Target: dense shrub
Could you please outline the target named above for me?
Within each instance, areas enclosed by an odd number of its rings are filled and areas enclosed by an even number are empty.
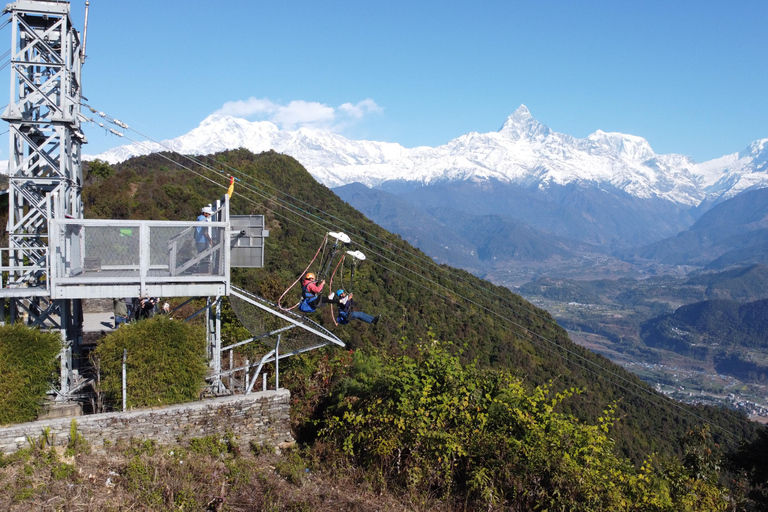
[[[61,337],[56,333],[42,331],[17,323],[12,325],[0,326],[0,400],[0,424],[17,423],[34,420],[39,413],[45,394],[51,387],[56,375],[56,357],[61,349]]]
[[[717,486],[716,454],[707,445],[707,432],[698,446],[687,442],[686,460],[648,458],[639,469],[617,454],[610,434],[615,419],[615,407],[610,406],[593,426],[557,410],[577,392],[573,389],[554,394],[546,384],[530,390],[506,371],[480,370],[473,364],[463,364],[438,343],[429,343],[418,356],[372,358],[358,354],[350,378],[337,386],[336,405],[331,407],[321,435],[349,456],[350,461],[367,469],[375,479],[418,495],[452,497],[478,508],[508,507],[514,510],[580,510],[584,511],[633,510],[727,510],[732,503],[727,491]]]
[[[123,350],[127,348],[127,406],[132,407],[144,407],[179,403],[198,399],[207,371],[205,355],[205,333],[202,327],[170,319],[164,315],[122,326],[104,338],[94,354],[101,371],[100,389],[107,394],[107,400],[115,404],[121,403]]]

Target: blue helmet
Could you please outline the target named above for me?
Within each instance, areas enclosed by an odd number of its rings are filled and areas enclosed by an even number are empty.
[[[346,293],[345,290],[341,289],[338,289],[336,293],[338,297],[340,297]]]

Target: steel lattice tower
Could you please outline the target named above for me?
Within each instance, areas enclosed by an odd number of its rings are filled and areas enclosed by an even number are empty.
[[[82,314],[79,300],[51,300],[49,274],[52,255],[48,254],[48,227],[51,219],[82,218],[81,190],[82,186],[81,145],[86,141],[80,127],[81,69],[84,56],[79,34],[73,26],[70,16],[70,3],[61,1],[19,0],[5,7],[5,13],[11,15],[12,34],[10,92],[10,102],[2,117],[10,125],[8,250],[8,281],[0,290],[0,297],[10,297],[11,322],[22,316],[27,316],[31,325],[43,326],[60,330],[66,343],[61,358],[61,392],[65,395],[71,388],[73,378],[72,349],[78,345],[82,336]]]

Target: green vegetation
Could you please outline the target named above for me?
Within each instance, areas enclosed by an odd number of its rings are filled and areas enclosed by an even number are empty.
[[[586,390],[560,406],[581,420],[594,421],[609,404],[616,403],[617,415],[623,418],[613,430],[619,452],[639,463],[651,452],[674,453],[680,450],[674,441],[698,423],[696,416],[685,414],[662,397],[642,392],[642,399],[630,391],[636,386],[648,389],[642,381],[603,358],[570,342],[566,333],[546,311],[537,308],[505,288],[494,286],[463,271],[434,264],[426,255],[377,226],[315,181],[295,159],[272,152],[255,155],[243,149],[206,157],[210,165],[226,164],[242,173],[231,204],[231,214],[264,214],[270,236],[266,240],[265,269],[232,269],[233,283],[275,302],[313,257],[326,231],[344,230],[369,257],[357,270],[354,292],[360,310],[383,316],[375,327],[360,323],[334,328],[327,311],[318,312],[312,318],[332,329],[352,349],[377,349],[386,354],[400,351],[400,340],[405,340],[406,351],[414,351],[414,340],[427,339],[431,330],[437,339],[456,340],[462,349],[462,362],[476,362],[480,368],[504,369],[531,386],[551,381],[554,394],[574,387]],[[201,168],[193,169],[223,184],[221,189],[212,188],[211,182],[173,165],[157,154],[130,160],[115,166],[115,176],[84,188],[85,213],[90,217],[113,218],[195,219],[201,207],[225,192],[223,177]],[[730,412],[707,409],[694,412],[743,435],[751,435],[752,428]],[[314,411],[313,404],[323,402],[321,392],[294,406]],[[281,206],[283,201],[300,204],[300,216]],[[243,331],[226,325],[225,336],[241,336]],[[313,430],[304,423],[295,423],[300,432]],[[166,155],[189,166],[190,162],[174,155]],[[289,300],[297,300],[299,292],[295,289]],[[244,349],[236,357],[249,357]]]
[[[751,442],[743,444],[738,451],[731,459],[731,465],[735,470],[744,471],[752,485],[749,491],[749,497],[756,505],[755,510],[768,510],[768,429],[764,428],[759,433],[758,438]]]
[[[344,230],[369,257],[358,269],[354,291],[360,309],[383,317],[376,326],[359,323],[334,328],[326,310],[312,317],[338,334],[350,350],[331,348],[288,359],[281,367],[281,381],[292,393],[292,422],[299,446],[285,453],[256,445],[242,451],[231,437],[194,439],[188,446],[168,448],[138,439],[129,446],[110,446],[107,460],[74,449],[78,472],[42,470],[34,461],[44,449],[30,448],[25,458],[0,459],[0,499],[22,510],[50,499],[62,508],[121,508],[215,510],[530,510],[638,511],[735,510],[744,499],[736,487],[728,490],[718,482],[726,475],[716,443],[732,448],[734,438],[750,439],[756,429],[732,412],[701,407],[689,410],[653,393],[635,376],[571,342],[550,315],[502,287],[496,287],[465,272],[437,265],[394,235],[382,230],[313,180],[295,160],[272,152],[255,155],[242,149],[212,156],[245,173],[232,201],[232,214],[265,214],[269,231],[264,270],[233,269],[233,283],[275,302],[313,257],[326,231]],[[96,351],[100,364],[103,390],[119,403],[122,350],[128,349],[129,405],[135,408],[197,398],[205,371],[203,334],[196,327],[162,317],[122,327],[104,339]],[[121,163],[109,179],[95,179],[84,191],[87,216],[108,218],[194,219],[200,208],[222,193],[206,180],[174,167],[158,154]],[[234,341],[245,334],[225,307],[225,336]],[[279,201],[289,194],[291,202],[303,201],[301,217],[285,209]],[[723,426],[733,437],[699,428],[701,418]],[[253,358],[255,347],[243,347],[234,357]],[[197,168],[223,184],[222,177]],[[259,319],[269,331],[271,319]],[[563,296],[574,297],[575,286]],[[457,340],[455,345],[434,340]]]
[[[674,340],[679,340],[725,348],[735,346],[760,349],[768,348],[768,299],[743,304],[729,300],[715,300],[700,302],[680,307],[672,314],[653,319],[643,325],[643,337],[649,345],[664,344],[664,337],[670,337]]]
[[[107,179],[114,175],[115,170],[107,162],[97,159],[85,163],[85,178],[86,182],[98,179]]]
[[[61,337],[56,333],[44,332],[18,324],[0,326],[0,402],[0,425],[34,420],[40,412],[46,392],[50,390],[56,379],[56,357],[61,349]]]
[[[706,286],[706,299],[728,299],[743,302],[749,302],[765,298],[768,291],[768,266],[760,264],[738,268],[720,272],[703,273],[689,278],[685,284],[691,286]]]
[[[90,453],[90,446],[83,436],[77,431],[77,421],[73,418],[70,425],[70,431],[67,446],[64,454],[71,457],[78,454],[85,453]]]
[[[336,387],[321,436],[384,484],[415,496],[438,496],[474,509],[499,507],[515,510],[726,510],[733,504],[730,493],[718,485],[720,457],[706,429],[690,431],[683,440],[683,460],[649,456],[639,468],[615,454],[611,433],[617,420],[614,406],[610,406],[592,426],[557,410],[581,391],[573,389],[555,394],[547,384],[529,391],[506,371],[482,371],[473,364],[463,364],[440,343],[431,341],[421,346],[417,356],[373,358],[357,353],[348,376]]]
[[[207,369],[205,354],[205,332],[201,327],[174,320],[163,315],[122,326],[105,337],[94,352],[101,370],[101,389],[112,403],[121,404],[123,350],[127,348],[127,407],[143,407],[173,404],[199,399]]]
[[[768,298],[744,304],[735,301],[721,299],[694,303],[680,307],[674,313],[651,319],[641,325],[641,335],[645,343],[649,346],[662,348],[704,361],[711,361],[717,371],[724,374],[732,375],[750,382],[768,381],[768,363],[765,359],[764,353],[768,343]]]
[[[316,441],[275,454],[271,448],[253,444],[250,450],[241,450],[233,436],[192,438],[186,446],[162,446],[146,439],[106,448],[106,457],[79,452],[64,460],[50,447],[47,433],[13,455],[0,458],[0,499],[10,510],[55,507],[119,510],[129,507],[153,510],[412,510],[416,511],[505,510],[540,510],[658,512],[758,510],[759,501],[749,497],[739,485],[730,490],[723,486],[725,461],[706,428],[691,429],[680,441],[681,457],[649,455],[638,467],[616,453],[612,434],[620,421],[613,405],[591,423],[561,411],[564,404],[587,393],[574,389],[554,393],[550,384],[529,389],[506,371],[485,369],[462,363],[453,346],[431,340],[417,344],[415,355],[369,354],[365,351],[313,355],[319,371],[310,378],[325,397],[321,406],[320,434]],[[291,364],[286,376],[291,381],[304,379],[307,360]],[[756,475],[765,468],[764,458],[750,457],[741,465]],[[758,450],[744,452],[748,456],[765,452],[762,444]]]

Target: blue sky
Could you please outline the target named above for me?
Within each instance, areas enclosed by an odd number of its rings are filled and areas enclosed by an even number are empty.
[[[616,131],[645,137],[657,153],[682,153],[700,162],[744,149],[752,141],[768,137],[767,59],[768,55],[768,1],[479,1],[475,2],[433,1],[263,1],[91,0],[86,63],[83,69],[84,93],[91,104],[155,139],[173,138],[191,130],[210,114],[221,111],[256,120],[271,120],[289,130],[304,125],[328,128],[350,138],[397,142],[407,147],[440,145],[467,132],[495,132],[520,104],[525,104],[535,118],[556,131],[583,138],[596,130]],[[98,127],[85,126],[90,142],[83,151],[92,155],[127,141],[108,136]],[[81,29],[85,0],[72,2],[74,23]],[[0,79],[0,94],[7,94],[7,80]],[[10,27],[0,33],[10,41]],[[0,157],[7,157],[4,145]]]

